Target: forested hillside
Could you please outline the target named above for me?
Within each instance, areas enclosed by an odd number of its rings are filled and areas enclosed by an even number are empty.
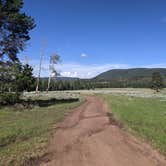
[[[152,79],[152,75],[155,71],[156,72],[160,73],[162,78],[164,82],[165,85],[166,83],[166,68],[135,68],[131,69],[116,69],[110,70],[106,72],[102,73],[94,78],[95,82],[104,82],[102,83],[108,82],[112,85],[109,86],[118,87],[149,87]]]

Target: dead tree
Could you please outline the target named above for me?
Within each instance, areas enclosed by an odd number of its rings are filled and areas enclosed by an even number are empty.
[[[56,54],[54,54],[50,56],[49,69],[50,74],[49,77],[48,81],[47,92],[49,91],[51,79],[52,76],[56,77],[56,76],[60,74],[55,70],[55,64],[57,64],[60,60],[60,56]]]
[[[40,80],[41,68],[43,56],[43,51],[41,50],[40,58],[39,67],[37,80],[36,89],[36,93],[38,93],[39,85]]]

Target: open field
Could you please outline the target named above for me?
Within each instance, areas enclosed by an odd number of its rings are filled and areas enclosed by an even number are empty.
[[[82,95],[97,94],[106,94],[121,95],[137,97],[148,98],[161,98],[166,99],[166,88],[161,90],[161,91],[157,93],[157,92],[151,89],[145,88],[99,88],[101,89],[87,90],[77,90],[55,91],[50,91],[49,93],[45,92],[40,92],[39,95],[36,95],[35,92],[28,92],[24,93],[23,98],[43,99],[49,99],[51,98],[62,99],[79,98],[81,93]]]
[[[155,148],[159,149],[162,153],[166,155],[166,100],[165,100],[158,98],[145,98],[133,97],[118,95],[120,96],[110,95],[106,94],[108,95],[102,95],[109,105],[110,109],[113,113],[115,118],[119,121],[123,123],[126,127],[136,134],[140,136],[152,144]]]
[[[35,107],[31,109],[18,110],[11,107],[4,107],[0,109],[0,165],[3,166],[12,165],[12,166],[24,164],[28,164],[31,165],[30,161],[36,158],[41,156],[45,153],[44,148],[48,141],[48,139],[52,130],[52,125],[62,120],[67,113],[69,113],[70,109],[79,105],[81,103],[79,102],[74,102],[54,104],[46,107]],[[41,99],[46,100],[47,97],[45,95],[45,99],[41,98]],[[52,94],[51,98],[56,96]],[[61,93],[61,97],[63,97],[62,95]]]
[[[118,121],[122,122],[129,131],[135,135],[144,139],[152,144],[154,148],[159,149],[166,156],[166,91],[165,89],[159,93],[157,93],[149,89],[136,89],[129,88],[125,89],[102,89],[90,90],[68,91],[62,91],[45,93],[42,92],[37,95],[33,92],[24,94],[23,98],[27,100],[38,100],[48,102],[55,98],[59,100],[63,99],[67,100],[76,99],[82,95],[84,96],[89,95],[98,95],[103,97],[111,109],[107,111],[112,111],[114,116]],[[81,102],[69,102],[63,103],[64,101],[62,103],[47,105],[40,107],[35,105],[34,107],[27,109],[22,108],[17,110],[16,108],[10,107],[4,107],[0,109],[0,165],[4,166],[11,165],[20,165],[23,163],[31,166],[34,161],[42,156],[46,153],[47,146],[50,139],[50,134],[55,132],[52,129],[52,125],[63,120],[65,115],[71,111],[70,109],[78,106]],[[94,109],[94,115],[97,109],[96,103],[99,103],[95,101],[83,111],[88,114]],[[89,118],[89,123],[91,124],[95,118],[93,119]],[[93,126],[95,132],[97,127]],[[98,140],[97,134],[94,138]],[[107,114],[103,116],[107,119]],[[87,126],[91,130],[91,126]],[[89,130],[88,132],[88,138],[89,136]],[[103,129],[105,129],[105,124]]]
[[[85,94],[85,95],[88,94],[106,94],[121,95],[137,97],[150,98],[162,98],[166,99],[166,89],[163,89],[158,93],[151,89],[143,88],[103,88],[103,89],[87,90],[70,91],[68,91],[68,92]]]
[[[79,93],[72,93],[72,90],[71,92],[65,91],[51,91],[47,92],[39,92],[37,95],[36,92],[24,92],[23,97],[23,99],[34,99],[32,100],[38,99],[39,101],[39,99],[43,100],[47,99],[46,100],[50,99],[55,98],[59,100],[64,99],[68,100],[69,99],[78,99],[80,97]]]

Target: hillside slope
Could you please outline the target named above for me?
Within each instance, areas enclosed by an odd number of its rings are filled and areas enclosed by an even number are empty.
[[[161,75],[163,79],[165,84],[166,84],[166,68],[134,68],[130,69],[116,69],[110,70],[106,72],[100,74],[94,78],[95,81],[102,82],[111,82],[115,84],[118,83],[122,83],[128,85],[132,85],[136,84],[140,86],[143,85],[149,86],[149,85],[151,81],[153,71],[154,72],[159,72]]]

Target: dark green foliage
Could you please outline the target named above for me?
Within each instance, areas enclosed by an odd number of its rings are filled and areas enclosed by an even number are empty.
[[[1,68],[2,71],[0,79],[0,105],[11,105],[19,102],[20,93],[18,93],[26,90],[26,91],[30,91],[34,89],[35,83],[35,79],[32,72],[34,70],[28,64],[24,65],[23,65],[20,63],[10,63],[12,64],[4,65],[4,68]]]
[[[0,68],[1,69],[0,78],[0,105],[10,104],[11,105],[19,102],[20,93],[18,93],[26,90],[26,91],[30,91],[34,89],[35,83],[35,79],[32,72],[34,70],[28,64],[24,65],[23,65],[20,63],[10,63],[8,64],[3,64],[3,68]]]
[[[26,15],[25,13],[21,12],[21,8],[23,7],[23,1],[21,0],[0,0],[0,91],[4,95],[2,95],[1,99],[8,103],[9,101],[9,104],[17,101],[17,92],[25,90],[29,91],[33,88],[31,87],[34,83],[34,79],[32,75],[32,68],[28,65],[22,65],[19,61],[17,54],[25,48],[26,41],[30,40],[29,31],[32,30],[35,26],[34,21],[31,17]],[[13,92],[11,93],[6,93],[7,92]],[[15,94],[13,93],[16,92]]]
[[[14,93],[4,92],[2,93],[1,91],[0,96],[0,105],[12,105],[19,102],[19,100],[20,94],[18,93]]]
[[[18,72],[19,74],[20,70],[20,64],[18,63],[8,62],[6,63],[2,63],[0,66],[1,71],[0,74],[0,91],[3,92],[10,92],[15,90],[17,85],[16,84],[16,76]]]
[[[51,79],[53,80],[51,81],[49,90],[52,91],[60,90],[58,91],[65,90],[73,90],[88,89],[88,90],[96,88],[95,87],[95,82],[94,82],[90,80],[73,79],[62,80]],[[47,78],[42,78],[40,82],[39,90],[41,91],[45,91],[47,88]]]
[[[20,92],[23,91],[30,91],[34,89],[35,87],[35,82],[36,82],[34,77],[33,76],[33,69],[30,65],[26,64],[26,65],[21,66],[21,71],[20,69],[19,73],[15,73],[17,74],[16,77],[16,90]]]
[[[163,80],[159,72],[154,72],[152,75],[152,89],[156,90],[158,92],[160,91],[158,90],[163,88]]]
[[[25,65],[20,64],[22,63],[12,63],[9,65],[4,65],[3,71],[0,78],[0,91],[4,92],[8,91],[9,92],[15,92],[30,91],[34,89],[35,83],[35,78],[33,76],[33,71],[32,67],[27,64]]]
[[[26,15],[26,14],[21,12],[20,9],[21,9],[23,5],[23,1],[21,0],[0,0],[0,58],[4,58],[4,56],[7,56],[8,60],[14,61],[18,61],[17,54],[18,52],[23,50],[25,45],[25,42],[30,39],[29,32],[31,30],[35,27],[34,21],[31,17]]]

